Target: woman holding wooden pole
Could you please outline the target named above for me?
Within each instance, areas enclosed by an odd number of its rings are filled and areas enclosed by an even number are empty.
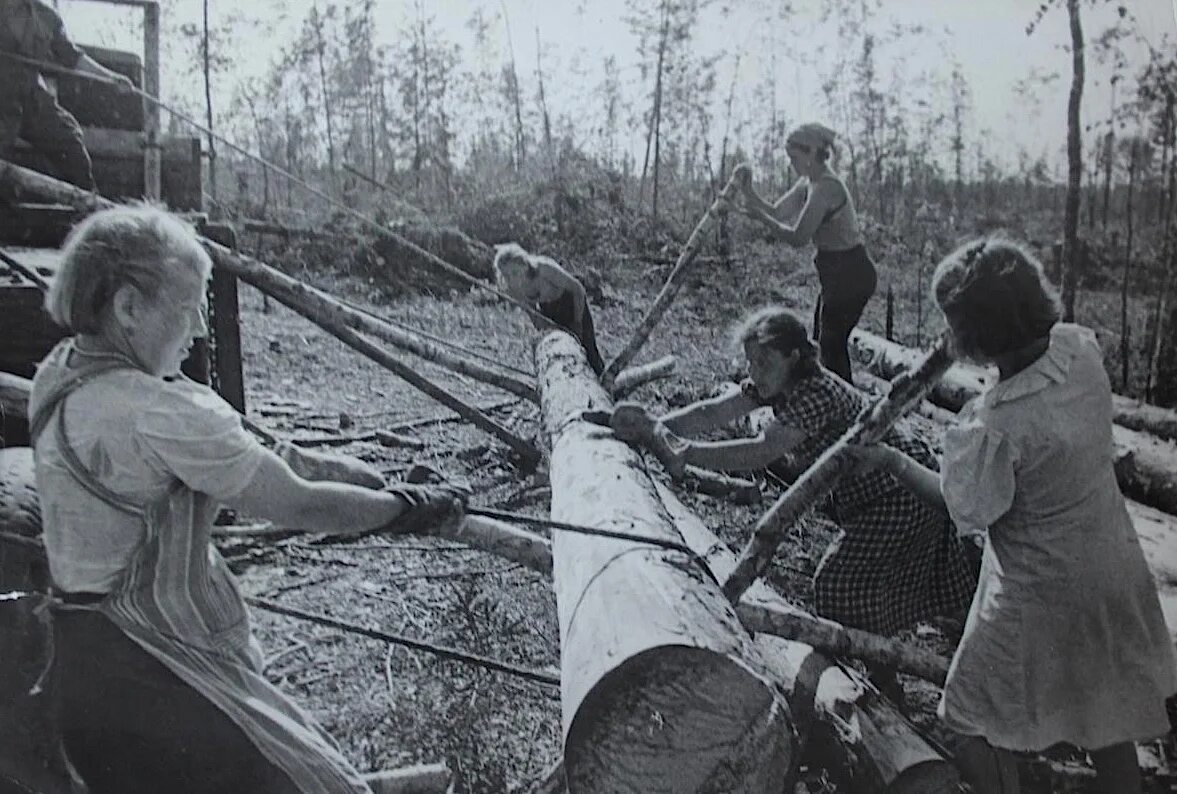
[[[961,737],[956,754],[963,775],[980,794],[1017,794],[1019,787],[1014,751],[1039,751],[1064,741],[1090,750],[1100,790],[1109,794],[1140,794],[1142,785],[1133,742],[1161,735],[1171,728],[1163,700],[1177,691],[1177,663],[1154,583],[1112,468],[1112,394],[1097,341],[1089,329],[1059,322],[1058,302],[1037,261],[1019,246],[1002,240],[982,239],[964,245],[939,264],[931,282],[934,296],[946,320],[957,354],[998,367],[999,381],[962,410],[958,424],[945,432],[943,473],[937,474],[899,450],[882,446],[859,449],[859,455],[894,475],[925,499],[948,509],[960,530],[985,536],[981,579],[963,636],[949,669],[939,710],[946,727]]]
[[[738,390],[677,409],[654,421],[642,410],[616,409],[612,426],[621,437],[634,440],[653,439],[672,469],[687,464],[719,470],[760,470],[786,458],[810,462],[852,425],[868,401],[866,396],[824,368],[801,320],[784,308],[768,307],[747,316],[736,333],[748,360],[750,379]],[[815,611],[823,617],[882,635],[891,635],[929,616],[959,614],[969,602],[976,581],[963,547],[943,512],[928,507],[887,474],[867,471],[848,476],[833,495],[834,515],[844,535],[829,548],[815,575]],[[772,407],[776,419],[758,437],[706,442],[681,438],[725,425],[764,405]],[[934,460],[928,447],[901,426],[889,432],[888,441],[930,465]],[[876,685],[898,701],[903,695],[892,669],[873,670]]]
[[[740,177],[745,213],[768,228],[773,235],[793,247],[804,247],[812,242],[817,248],[814,262],[822,288],[814,310],[813,337],[819,342],[822,365],[848,382],[851,376],[848,340],[877,284],[875,267],[865,248],[857,215],[847,187],[830,167],[829,160],[834,151],[835,131],[817,123],[806,123],[795,129],[787,139],[786,150],[793,168],[801,177],[791,189],[770,205],[752,186],[750,168],[738,169],[733,173]]]
[[[247,433],[235,411],[212,391],[177,374],[192,341],[206,332],[204,296],[212,264],[189,226],[159,209],[140,207],[103,210],[82,221],[66,242],[60,271],[46,299],[50,316],[75,334],[58,345],[39,366],[29,404],[38,489],[44,517],[43,539],[52,581],[55,680],[60,692],[62,736],[67,754],[94,793],[136,791],[367,792],[371,789],[315,721],[261,675],[261,653],[234,578],[209,538],[220,502],[286,525],[337,534],[384,528],[391,532],[421,531],[459,519],[463,495],[451,487],[399,486],[387,491],[304,479]]]

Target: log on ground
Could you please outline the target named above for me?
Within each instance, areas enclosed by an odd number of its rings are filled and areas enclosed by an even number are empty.
[[[1169,441],[1177,441],[1177,411],[1154,405],[1113,393],[1113,421],[1119,426],[1147,433]],[[918,359],[919,352],[866,331],[856,330],[851,339],[852,352],[856,359],[870,368],[878,376],[889,379]],[[954,411],[958,410],[981,391],[993,377],[980,367],[958,362],[949,370],[933,393],[935,403]]]
[[[1164,415],[1175,413],[1153,406],[1141,407],[1134,401],[1113,394],[1113,437],[1116,447],[1116,473],[1119,484],[1125,495],[1144,504],[1177,515],[1177,445],[1164,437],[1168,420]],[[857,358],[867,363],[875,375],[887,378],[894,377],[919,359],[919,352],[863,331],[854,331],[851,342]],[[987,385],[987,375],[980,368],[958,363],[953,365],[934,388],[932,395],[936,403],[955,411],[980,394]],[[1143,426],[1142,416],[1149,418],[1147,432],[1130,426]]]
[[[784,699],[765,674],[765,662],[712,578],[689,554],[645,543],[554,531],[552,551],[561,643],[564,762],[570,792],[779,792],[794,762],[793,731]],[[586,363],[584,351],[573,337],[557,330],[544,337],[535,351],[545,427],[551,438],[552,519],[681,542],[637,454],[605,429],[577,417],[582,410],[610,408],[610,401]]]
[[[865,681],[853,668],[838,664],[806,644],[760,633],[755,640],[787,695],[803,748],[818,732],[836,756],[821,761],[830,768],[845,768],[853,780],[851,790],[867,793],[956,794],[959,777],[953,765],[922,738],[894,706]],[[727,577],[735,567],[736,555],[665,487],[658,483],[660,496],[685,542],[705,558],[717,577]],[[764,583],[756,582],[747,590],[743,602],[810,619]]]

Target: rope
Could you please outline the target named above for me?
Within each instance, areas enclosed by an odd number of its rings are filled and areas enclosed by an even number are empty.
[[[474,358],[526,377],[534,377],[534,373],[506,363],[492,357],[467,348],[422,329],[417,328],[390,317],[385,316],[370,310],[343,298],[335,298],[341,303],[358,312],[383,322],[387,323]]]
[[[477,655],[403,636],[361,626],[334,618],[289,607],[264,599],[246,596],[245,601],[252,606],[270,612],[287,616],[350,633],[425,652],[444,658],[503,673],[549,686],[559,687],[560,683],[559,677],[547,672],[526,668]]]
[[[680,542],[650,536],[569,523],[548,518],[537,517],[511,512],[468,506],[464,509],[467,514],[491,518],[511,523],[518,523],[541,526],[582,535],[630,541],[650,545],[685,554],[701,567],[710,578],[717,580],[704,558],[688,546]]]

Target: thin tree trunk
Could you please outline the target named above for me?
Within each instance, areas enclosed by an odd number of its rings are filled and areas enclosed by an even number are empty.
[[[552,149],[552,137],[550,115],[546,102],[543,72],[541,55],[542,49],[539,26],[537,24],[535,29],[536,45],[536,71],[538,90],[538,100],[542,121],[545,145],[550,157]]]
[[[327,137],[329,169],[329,175],[332,193],[336,192],[337,175],[331,100],[330,96],[325,65],[325,43],[322,26],[322,18],[318,16],[316,8],[316,23],[315,30],[317,41],[316,52],[321,84],[321,92],[323,98]]]
[[[1121,362],[1121,388],[1125,393],[1129,393],[1130,359],[1130,331],[1128,323],[1128,306],[1130,271],[1132,258],[1133,230],[1133,199],[1137,162],[1137,142],[1134,138],[1131,145],[1128,188],[1126,206],[1127,225],[1123,269],[1121,297],[1121,342],[1120,346]],[[1106,193],[1105,191],[1104,224],[1106,226],[1107,212]]]
[[[1113,168],[1115,136],[1114,132],[1115,110],[1115,96],[1117,80],[1114,76],[1111,82],[1111,107],[1109,111],[1108,130],[1105,141],[1105,176],[1103,194],[1102,219],[1102,226],[1106,230],[1108,221]]]
[[[1065,208],[1062,286],[1063,319],[1068,322],[1074,322],[1077,281],[1079,265],[1078,234],[1078,223],[1082,169],[1081,128],[1080,111],[1085,73],[1083,36],[1080,17],[1080,0],[1067,0],[1071,39],[1073,72],[1068,104],[1067,125],[1068,181]]]
[[[516,170],[523,169],[526,157],[526,147],[525,132],[522,119],[522,107],[521,90],[517,71],[506,0],[502,0],[502,4],[504,23],[510,55],[509,67],[512,80],[512,98],[514,106],[515,122]]]
[[[665,4],[664,21],[660,42],[656,84],[655,85],[653,131],[654,159],[652,181],[652,217],[657,220],[658,214],[659,183],[660,167],[660,148],[661,140],[660,133],[662,113],[663,79],[663,71],[666,50],[669,43],[669,5]]]
[[[209,6],[210,0],[203,0],[202,67],[205,93],[208,155],[209,193],[214,203],[213,212],[215,217],[219,216],[219,208],[214,204],[218,201],[216,158],[216,150],[213,132],[214,127],[210,72],[210,63],[209,40],[210,35],[209,22]]]

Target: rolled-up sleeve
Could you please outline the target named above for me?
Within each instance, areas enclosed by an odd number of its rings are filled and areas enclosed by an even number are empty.
[[[970,535],[984,532],[1011,508],[1015,491],[1015,473],[1019,456],[1015,445],[1009,437],[974,420],[946,429],[944,439],[944,454],[942,464],[941,490],[952,519],[961,535]]]
[[[149,466],[180,480],[191,489],[224,501],[239,495],[251,481],[262,461],[265,450],[242,426],[240,417],[230,405],[208,388],[181,382],[167,386],[136,420],[135,429]]]

